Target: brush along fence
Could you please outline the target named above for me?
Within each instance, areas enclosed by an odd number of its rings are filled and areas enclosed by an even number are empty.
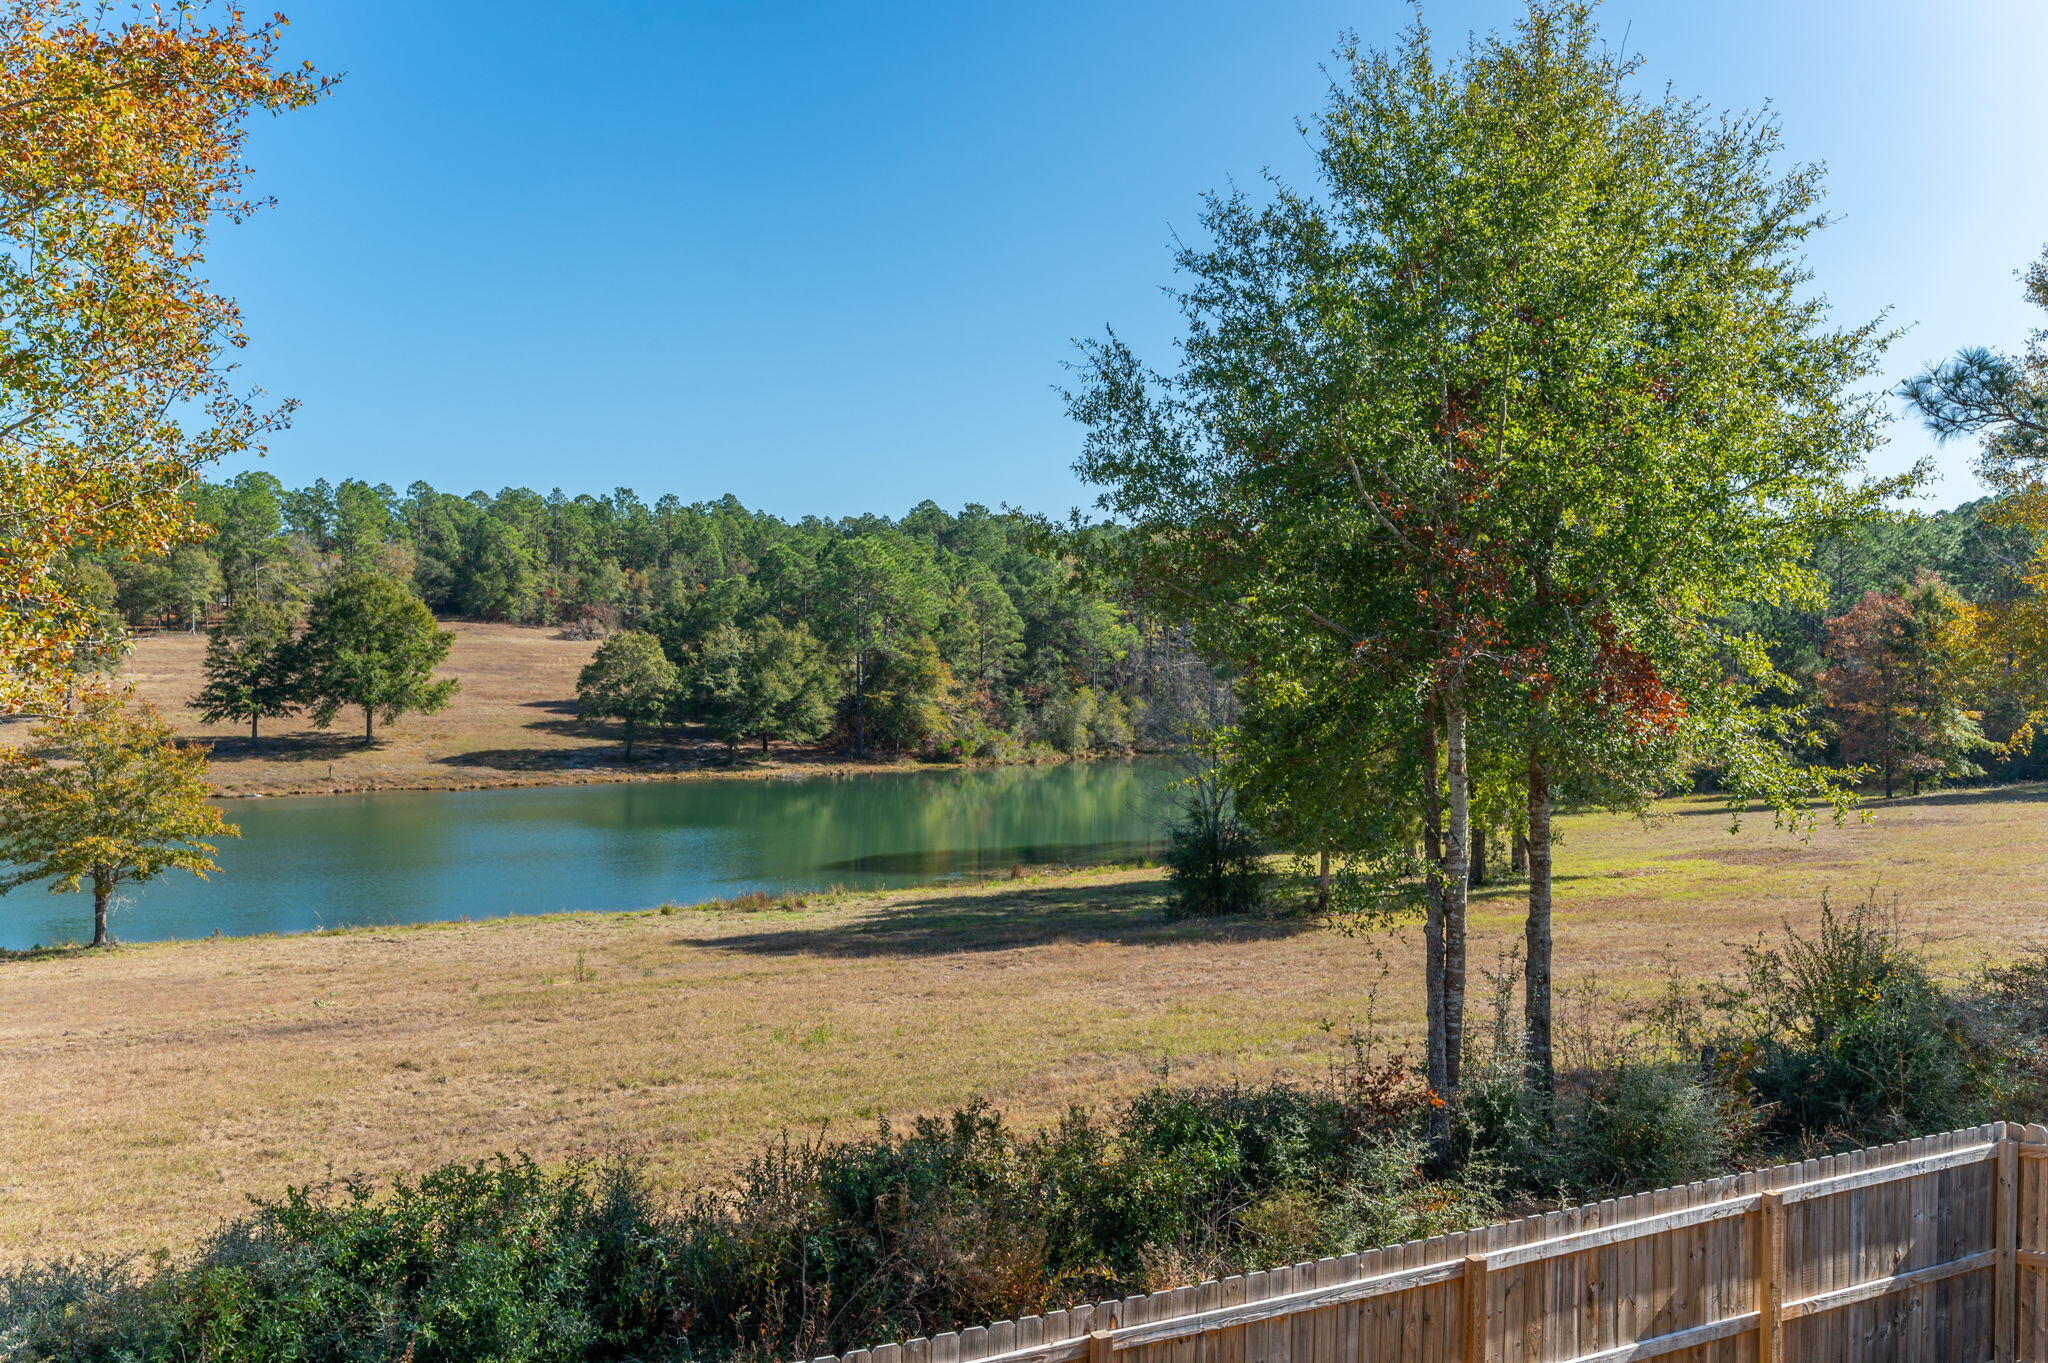
[[[2048,1127],[1995,1124],[1617,1199],[1387,1248],[821,1358],[817,1363],[1612,1363],[1665,1357],[1685,1363],[2048,1363]]]

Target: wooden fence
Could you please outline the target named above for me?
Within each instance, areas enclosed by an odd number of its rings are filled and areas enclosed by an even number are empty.
[[[1611,1363],[1656,1358],[1707,1363],[2048,1363],[2048,1127],[1995,1124],[1618,1199],[1387,1248],[828,1357],[814,1363],[1491,1363]]]

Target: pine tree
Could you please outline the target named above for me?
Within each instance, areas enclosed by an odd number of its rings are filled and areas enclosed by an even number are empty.
[[[223,621],[211,630],[204,666],[206,683],[194,701],[206,722],[247,721],[252,746],[260,740],[259,721],[288,715],[297,708],[299,687],[290,607],[257,597],[238,602]]]

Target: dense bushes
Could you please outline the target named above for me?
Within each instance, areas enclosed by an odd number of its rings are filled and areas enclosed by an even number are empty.
[[[1484,1180],[1427,1181],[1410,1132],[1427,1096],[1399,1066],[1362,1066],[1325,1084],[1156,1089],[1102,1117],[1076,1111],[1042,1135],[1020,1136],[982,1106],[846,1142],[782,1143],[743,1167],[732,1187],[664,1203],[625,1162],[543,1171],[522,1158],[452,1166],[378,1195],[359,1182],[294,1191],[226,1230],[183,1265],[79,1263],[29,1270],[0,1280],[0,1357],[109,1363],[162,1359],[540,1363],[590,1359],[791,1358],[1175,1284],[1194,1277],[1479,1223],[1496,1210]]]
[[[849,1140],[779,1143],[743,1167],[728,1186],[663,1199],[627,1161],[543,1169],[520,1157],[450,1167],[379,1191],[356,1181],[293,1191],[224,1230],[186,1260],[50,1264],[0,1276],[0,1359],[102,1363],[292,1359],[301,1363],[769,1359],[807,1357],[1433,1234],[1510,1212],[1703,1178],[1732,1168],[2004,1116],[2025,1120],[2048,1113],[2048,954],[1945,986],[1883,916],[1863,907],[1751,949],[1735,982],[1703,992],[1678,988],[1620,1025],[1607,1007],[1551,1104],[1537,1104],[1523,1083],[1507,1004],[1472,1056],[1452,1146],[1429,1151],[1421,1139],[1432,1099],[1404,1065],[1355,1059],[1321,1083],[1153,1088],[1104,1115],[1077,1111],[1041,1133],[1019,1134],[984,1106]]]

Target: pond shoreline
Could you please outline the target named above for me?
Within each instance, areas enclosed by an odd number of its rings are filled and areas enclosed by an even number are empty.
[[[1094,753],[1006,762],[969,759],[869,758],[829,755],[812,760],[781,758],[734,764],[694,762],[688,764],[599,766],[530,774],[508,772],[485,778],[452,776],[442,781],[409,774],[385,780],[370,774],[323,778],[301,784],[266,783],[260,788],[237,789],[227,782],[215,781],[209,795],[218,799],[249,799],[379,793],[442,793],[602,784],[644,784],[702,780],[788,779],[1042,767],[1163,755],[1137,752],[1121,754]]]

